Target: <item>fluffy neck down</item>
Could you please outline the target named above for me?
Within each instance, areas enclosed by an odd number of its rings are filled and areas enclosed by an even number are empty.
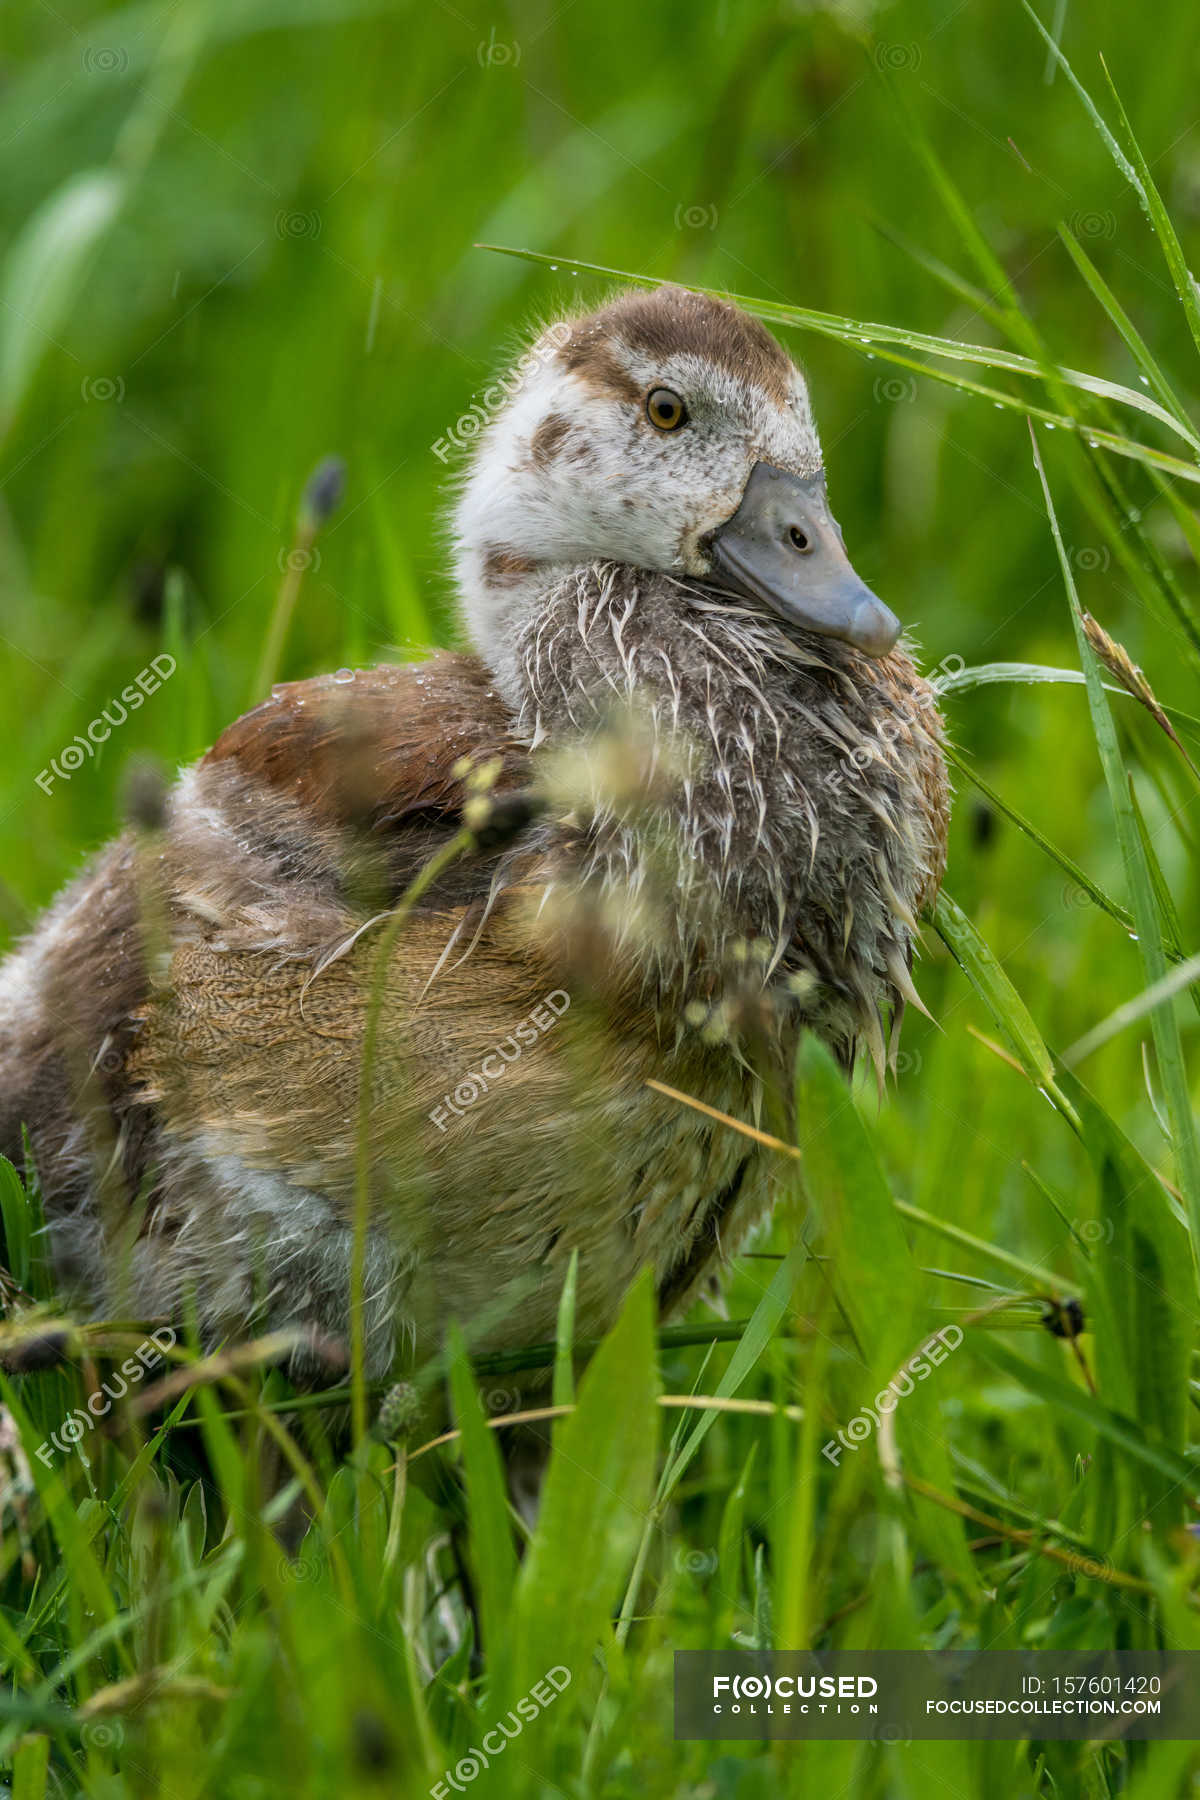
[[[692,1014],[749,985],[790,1000],[786,1012],[807,1018],[846,1058],[861,1035],[882,1067],[884,1011],[896,1028],[905,998],[915,999],[909,973],[917,910],[940,876],[945,799],[939,720],[931,691],[901,650],[878,663],[811,633],[787,633],[776,621],[669,576],[608,562],[561,572],[516,638],[511,666],[521,728],[550,761],[567,744],[590,746],[574,763],[577,804],[542,830],[546,846],[571,844],[574,900],[605,908],[605,926],[663,999]],[[619,767],[606,789],[604,739]]]

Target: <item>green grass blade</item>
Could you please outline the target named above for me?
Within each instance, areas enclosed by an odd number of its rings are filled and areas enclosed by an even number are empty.
[[[978,317],[988,320],[1001,329],[1005,326],[1003,314],[984,291],[964,278],[955,270],[914,242],[885,220],[873,217],[871,223],[884,239],[900,250],[912,261],[969,306]]]
[[[1033,452],[1061,569],[1086,681],[1093,727],[1113,811],[1130,893],[1141,958],[1149,987],[1157,986],[1168,973],[1159,933],[1158,915],[1147,851],[1139,834],[1129,783],[1110,706],[1100,675],[1100,666],[1085,633],[1077,592],[1035,436]],[[1163,1001],[1149,1014],[1190,1230],[1193,1256],[1200,1279],[1200,1156],[1178,1024],[1170,999]]]
[[[1114,899],[983,779],[968,760],[947,743],[944,747],[947,760],[971,782],[990,804],[1015,825],[1072,879],[1096,906],[1132,935],[1135,921],[1129,911]],[[1161,939],[1164,955],[1179,965],[1186,960],[1179,923],[1169,894],[1164,886],[1158,897],[1165,931]],[[1189,984],[1193,977],[1186,976],[1170,988],[1171,993]],[[1144,842],[1147,836],[1138,810],[1139,827]],[[1196,1001],[1200,1006],[1200,990],[1193,990]]]
[[[798,1271],[808,1254],[806,1244],[796,1242],[787,1254],[764,1291],[715,1390],[717,1398],[732,1398],[744,1384],[782,1323],[791,1300]],[[660,1504],[669,1498],[717,1418],[716,1412],[706,1411],[698,1415],[690,1431],[682,1437],[678,1449],[666,1465],[659,1483],[658,1500]]]
[[[3,1230],[5,1267],[21,1288],[29,1288],[32,1263],[33,1226],[30,1201],[16,1170],[6,1157],[0,1156],[0,1224]]]
[[[1167,1001],[1200,978],[1200,953],[1175,967],[1158,982],[1117,1008],[1064,1053],[1062,1060],[1065,1065],[1076,1065],[1130,1026],[1138,1022],[1157,1006]]]
[[[1147,1468],[1179,1485],[1186,1494],[1200,1494],[1200,1463],[1146,1437],[1139,1423],[1109,1408],[1081,1386],[1077,1386],[1030,1359],[1014,1353],[992,1335],[972,1332],[969,1345],[976,1356],[1044,1401],[1060,1415],[1076,1418],[1092,1427],[1098,1435]]]
[[[1060,220],[1058,233],[1076,268],[1122,338],[1135,362],[1163,407],[1190,429],[1190,418],[1139,332],[1068,225]]]
[[[1071,479],[1088,512],[1141,596],[1154,606],[1160,593],[1200,659],[1200,621],[1155,538],[1143,528],[1140,511],[1128,502],[1114,471],[1098,453],[1102,440],[1091,435],[1092,426],[1084,422],[1081,442],[1086,446],[1090,466],[1072,468]],[[1073,236],[1063,238],[1081,273],[1123,337],[1143,370],[1143,377],[1186,431],[1192,422],[1135,328]],[[1032,324],[1017,306],[994,307],[982,297],[974,303],[976,312],[1035,352],[1034,358],[1059,405],[1074,418],[1074,412]],[[1170,508],[1196,560],[1200,562],[1200,525],[1160,470],[1148,464],[1155,487]],[[921,265],[959,297],[971,299],[973,292],[953,271],[909,246],[905,246]],[[1113,422],[1106,406],[1096,424],[1106,432]],[[952,209],[957,223],[962,207]]]
[[[933,685],[940,694],[969,691],[977,687],[998,684],[1054,684],[1086,686],[1086,678],[1082,671],[1025,663],[995,662],[971,666],[933,677]],[[1200,717],[1166,705],[1162,709],[1174,725],[1200,736]],[[1130,700],[1134,699],[1127,689],[1106,681],[1103,685],[1106,692]]]
[[[17,1747],[13,1759],[13,1775],[12,1800],[45,1800],[51,1742],[48,1735],[37,1733],[25,1737]]]
[[[1164,258],[1182,304],[1196,347],[1200,350],[1200,296],[1170,215],[1163,201],[1102,55],[1101,65],[1124,132],[1129,158],[1136,175],[1135,185],[1161,247]]]
[[[1035,1264],[1006,1250],[1002,1246],[990,1243],[973,1235],[950,1221],[941,1219],[909,1203],[897,1200],[894,1205],[900,1216],[940,1237],[1021,1278],[1023,1284],[1036,1294],[1047,1288],[1069,1291],[1073,1284],[1063,1280],[1043,1265]]]
[[[1165,260],[1183,307],[1196,345],[1200,349],[1200,302],[1178,238],[1103,58],[1101,63],[1109,90],[1117,109],[1126,140],[1126,150],[1122,147],[1088,92],[1075,74],[1068,60],[1026,0],[1021,0],[1024,9],[1047,44],[1053,56],[1083,104],[1092,122],[1121,173],[1133,188],[1159,239]]]
[[[1143,528],[1140,512],[1125,498],[1116,475],[1097,452],[1102,440],[1091,435],[1091,425],[1083,425],[1090,466],[1072,469],[1071,478],[1092,519],[1141,595],[1155,605],[1159,592],[1200,658],[1200,621],[1155,538]],[[1129,347],[1143,373],[1143,378],[1186,433],[1192,422],[1145,343],[1077,241],[1060,224],[1059,231],[1077,267]],[[1002,309],[972,298],[974,291],[951,270],[906,244],[907,252],[953,293],[972,302],[978,315],[987,318],[1021,344],[1032,348],[1047,385],[1065,412],[1075,415],[1061,391],[1061,382],[1032,324],[1016,302]],[[1200,525],[1160,470],[1150,465],[1151,480],[1169,507],[1196,560],[1200,562]],[[1107,408],[1096,423],[1106,431],[1113,424]],[[962,203],[951,209],[956,222],[961,223]],[[926,139],[925,154],[937,161]]]
[[[1185,1243],[1186,1231],[1158,1179],[1146,1180],[1146,1165],[1130,1142],[1077,1079],[1064,1072],[1063,1080],[1084,1122],[1084,1141],[1096,1173],[1099,1232],[1089,1264],[1089,1309],[1100,1395],[1136,1419],[1146,1436],[1182,1454],[1186,1448],[1189,1364],[1200,1318]],[[1181,1496],[1160,1491],[1146,1495],[1141,1511],[1159,1530],[1179,1514]]]
[[[721,1639],[727,1639],[733,1628],[734,1618],[742,1586],[743,1568],[743,1531],[747,1492],[758,1449],[757,1439],[752,1445],[737,1481],[731,1489],[722,1509],[717,1548],[717,1584],[721,1599]]]
[[[769,323],[810,331],[858,347],[869,347],[883,359],[997,404],[1028,412],[1067,431],[1080,430],[1079,421],[1059,412],[1033,408],[1019,396],[969,381],[892,351],[891,345],[924,352],[954,361],[1009,372],[1044,382],[1048,376],[1071,387],[1135,409],[1151,417],[1200,451],[1200,437],[1145,393],[1072,368],[1044,364],[1033,358],[997,347],[976,345],[876,322],[847,318],[734,292],[727,293],[698,284],[684,283],[690,290],[728,300]],[[661,285],[658,279],[578,259],[567,259],[504,245],[482,244],[477,247],[557,269],[564,268],[580,274],[593,274],[651,288]],[[1087,425],[1087,434],[1118,453],[1149,462],[1192,481],[1200,480],[1200,469],[1123,436]]]
[[[86,270],[97,247],[114,222],[127,190],[124,177],[108,170],[89,170],[73,176],[43,204],[13,245],[6,258],[0,290],[0,432],[8,430],[30,389],[49,345],[55,345],[78,295]]]
[[[1092,122],[1120,171],[1139,194],[1145,205],[1145,197],[1141,191],[1138,176],[1089,94],[1075,74],[1073,69],[1058,44],[1045,27],[1027,0],[1021,0],[1021,4],[1046,43],[1051,55],[1082,102]]]
[[[1096,905],[1127,930],[1132,930],[1133,920],[1127,910],[1114,900],[1065,853],[1060,850],[1014,807],[1000,796],[980,775],[968,759],[960,754],[949,744],[944,747],[947,760],[967,778],[998,812],[1006,817],[1083,890]]]
[[[69,1571],[78,1595],[98,1620],[111,1624],[117,1611],[93,1537],[59,1467],[38,1459],[39,1439],[8,1377],[0,1370],[0,1396],[12,1416],[25,1447],[26,1456],[47,1521],[52,1528],[61,1560]]]
[[[496,1433],[488,1427],[471,1370],[461,1329],[454,1325],[450,1335],[449,1379],[456,1421],[461,1433],[461,1443],[484,1651],[500,1659],[511,1620],[511,1600],[518,1566],[508,1516],[505,1483]]]
[[[1146,591],[1148,571],[1151,585],[1161,591],[1200,660],[1200,622],[1153,539],[1143,529],[1139,515],[1123,499],[1118,481],[1097,453],[1102,447],[1113,449],[1108,399],[1093,382],[1089,391],[1101,401],[1097,420],[1079,420],[1067,386],[1074,383],[1074,372],[1060,370],[999,261],[976,224],[973,209],[967,205],[918,117],[896,88],[893,94],[906,121],[907,133],[921,153],[948,214],[978,268],[1003,302],[996,320],[1020,350],[1028,353],[1055,406],[1079,424],[1088,462],[1068,465],[1073,485],[1140,593]],[[1180,407],[1166,408],[1189,441],[1194,435],[1189,417]],[[1170,491],[1161,471],[1148,462],[1159,491]],[[1122,531],[1115,530],[1114,505],[1122,517]],[[1193,527],[1182,523],[1184,533],[1192,542]],[[1175,510],[1187,512],[1174,501]]]
[[[556,1325],[556,1336],[552,1391],[552,1403],[557,1406],[573,1404],[575,1398],[574,1347],[578,1269],[578,1249],[572,1249],[560,1299]]]
[[[1047,1095],[1077,1131],[1080,1125],[1072,1107],[1057,1085],[1053,1060],[1029,1012],[1003,968],[969,918],[943,888],[936,903],[933,922],[946,947],[977,990],[1031,1082]]]
[[[1170,960],[1179,963],[1184,960],[1182,927],[1177,908],[1154,850],[1153,843],[1134,784],[1130,779],[1129,792],[1135,823],[1150,876],[1159,918],[1162,926],[1162,940],[1164,951]],[[1191,990],[1193,999],[1200,1006],[1200,992],[1194,986]]]
[[[633,1287],[617,1324],[602,1343],[581,1381],[577,1406],[556,1438],[542,1492],[540,1516],[517,1583],[511,1626],[508,1694],[511,1705],[551,1668],[561,1665],[571,1672],[573,1694],[582,1688],[595,1644],[608,1639],[612,1605],[627,1570],[650,1507],[658,1418],[651,1284],[645,1276]]]
[[[820,1226],[829,1282],[856,1341],[863,1365],[856,1383],[860,1404],[869,1401],[897,1376],[942,1321],[931,1314],[926,1287],[916,1265],[875,1146],[846,1081],[826,1046],[810,1034],[802,1040],[797,1060],[796,1112],[800,1127],[805,1190]],[[925,1383],[906,1398],[895,1416],[907,1462],[926,1480],[939,1487],[950,1486],[951,1473],[935,1406],[934,1383]],[[918,1515],[920,1533],[930,1553],[972,1588],[976,1579],[960,1521],[951,1515],[922,1507]]]
[[[1019,298],[1004,266],[977,223],[976,211],[968,205],[931,142],[923,123],[897,83],[881,71],[893,105],[900,116],[905,136],[920,157],[930,181],[951,221],[988,288],[1006,329],[1020,336],[1026,334]]]

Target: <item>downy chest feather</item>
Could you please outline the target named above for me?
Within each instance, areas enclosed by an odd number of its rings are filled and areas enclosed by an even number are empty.
[[[940,722],[931,691],[902,650],[876,662],[828,640],[795,631],[668,576],[603,565],[564,577],[526,628],[519,648],[528,692],[521,722],[537,746],[574,738],[593,745],[584,767],[591,827],[574,846],[580,889],[609,896],[618,934],[667,1004],[711,997],[745,972],[747,951],[768,987],[797,996],[798,1010],[844,1054],[858,1034],[882,1051],[881,1007],[898,1014],[912,990],[909,969],[916,914],[941,875],[946,793]],[[608,797],[602,790],[604,758],[594,751],[616,718],[625,737],[643,732],[645,777],[640,796]]]

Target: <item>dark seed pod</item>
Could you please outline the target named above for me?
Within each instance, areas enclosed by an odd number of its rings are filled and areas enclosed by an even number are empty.
[[[346,477],[346,464],[340,456],[328,456],[321,461],[310,476],[305,488],[302,505],[302,516],[306,524],[316,527],[324,523],[340,504],[344,492]]]
[[[1042,1323],[1052,1335],[1061,1339],[1074,1339],[1081,1335],[1085,1328],[1085,1320],[1081,1301],[1073,1296],[1063,1302],[1053,1301],[1048,1303],[1042,1315]]]

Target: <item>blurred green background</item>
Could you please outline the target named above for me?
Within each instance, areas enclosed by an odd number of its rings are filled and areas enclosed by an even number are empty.
[[[249,703],[306,476],[325,454],[345,457],[347,492],[306,577],[281,671],[286,677],[405,655],[456,630],[442,528],[455,468],[434,447],[472,430],[471,406],[534,321],[597,296],[603,284],[567,273],[569,257],[978,341],[995,339],[977,304],[948,290],[933,264],[965,270],[961,239],[903,113],[915,113],[1056,356],[1080,368],[1136,383],[1132,362],[1070,264],[1055,227],[1068,220],[1189,402],[1197,385],[1182,313],[1138,206],[1019,5],[903,3],[888,6],[533,4],[477,10],[306,0],[196,0],[111,10],[43,0],[6,15],[0,121],[0,412],[0,636],[6,728],[0,748],[0,926],[11,937],[119,822],[121,772],[135,752],[186,762]],[[809,371],[837,509],[858,568],[915,631],[928,660],[1077,662],[1024,420],[827,339],[788,334]],[[1061,1048],[1142,985],[1135,947],[1032,844],[965,792],[958,808],[949,883],[1005,960],[1051,1043]],[[1120,862],[1081,691],[997,686],[952,700],[950,727],[993,784],[1105,886],[1122,892]],[[1195,239],[1200,203],[1196,16],[1186,0],[1159,8],[1151,45],[1142,13],[1124,6],[1063,8],[1061,41],[1085,80],[1098,81],[1103,50],[1185,240]],[[1055,468],[1055,440],[1044,438],[1082,599],[1148,670],[1163,700],[1188,706],[1192,685],[1171,625],[1150,614]],[[166,644],[181,670],[74,774],[43,792],[34,778]],[[1157,1149],[1133,1033],[1093,1066],[1105,1101],[1148,1151]],[[1196,917],[1187,810],[1164,832],[1167,800],[1147,781],[1141,796],[1184,920]],[[1010,1143],[1012,1094],[988,1054],[958,1032],[952,1054],[988,1079],[988,1093],[964,1129]],[[1137,465],[1118,467],[1187,592],[1197,586],[1180,534]],[[562,254],[557,273],[474,248],[482,240]],[[926,966],[922,981],[943,1020],[965,997]],[[921,1083],[902,1084],[905,1106],[928,1107]]]
[[[889,6],[533,4],[486,9],[250,0],[107,9],[42,0],[5,14],[0,115],[0,396],[7,425],[0,468],[0,605],[6,729],[0,751],[0,927],[14,934],[118,821],[121,769],[134,751],[187,761],[253,699],[256,668],[306,476],[323,454],[345,457],[348,490],[306,581],[282,670],[287,676],[404,655],[455,630],[441,528],[454,467],[435,453],[531,323],[596,295],[600,284],[566,274],[568,256],[979,341],[993,335],[975,305],[946,291],[927,259],[963,269],[960,241],[898,108],[913,108],[1054,351],[1073,365],[1134,382],[1129,359],[1072,268],[1054,227],[1069,220],[1188,399],[1196,394],[1183,318],[1138,207],[1017,4],[898,4]],[[916,632],[928,659],[1075,661],[1069,623],[1021,416],[962,396],[833,342],[789,334],[811,377],[836,506],[857,566]],[[1118,998],[1139,984],[1134,950],[1025,841],[966,801],[959,809],[951,882],[1036,1001],[1050,1041],[1068,1042],[1097,1017],[1095,977]],[[987,689],[951,706],[952,730],[998,786],[1101,881],[1121,879],[1082,694],[1049,689]],[[1196,15],[1187,0],[1156,11],[1152,46],[1137,8],[1065,6],[1062,44],[1089,82],[1105,53],[1187,244],[1200,212]],[[1083,600],[1149,669],[1163,699],[1187,704],[1189,683],[1172,642],[1064,492],[1061,505]],[[183,666],[77,774],[42,793],[34,777],[167,642]],[[558,274],[474,249],[480,240],[563,253]],[[1148,510],[1148,525],[1194,592],[1176,525]],[[1122,465],[1135,495],[1150,492],[1143,471]]]
[[[456,630],[442,528],[456,467],[434,448],[473,431],[472,406],[533,323],[596,298],[604,284],[570,273],[572,258],[968,340],[1000,341],[964,252],[964,221],[984,234],[1055,358],[1132,386],[1138,371],[1059,242],[1060,220],[1090,253],[1195,417],[1200,383],[1183,312],[1137,202],[1017,0],[898,0],[897,5],[667,4],[378,5],[338,0],[195,0],[122,8],[31,0],[0,25],[0,950],[121,821],[121,776],[135,753],[184,763],[250,703],[306,480],[323,456],[346,460],[346,493],[305,575],[280,674],[407,657]],[[928,666],[1008,660],[1080,666],[1024,420],[837,341],[788,334],[810,377],[838,515],[857,568],[914,630]],[[905,1568],[882,1524],[895,1500],[865,1456],[835,1478],[816,1446],[859,1402],[822,1396],[820,1357],[779,1340],[755,1391],[811,1405],[816,1435],[799,1451],[773,1418],[745,1504],[749,1603],[702,1581],[759,1422],[722,1419],[679,1509],[693,1549],[664,1557],[658,1624],[632,1639],[658,1686],[629,1688],[612,1731],[625,1791],[671,1791],[684,1761],[709,1795],[734,1793],[736,1760],[669,1745],[665,1646],[768,1631],[765,1568],[804,1570],[779,1604],[785,1639],[801,1592],[810,1618],[909,1642]],[[940,1024],[908,1019],[896,1090],[874,1119],[896,1196],[1019,1256],[1053,1290],[1095,1271],[1113,1228],[1097,1211],[1086,1151],[1036,1093],[970,1032],[996,1029],[933,935],[916,977]],[[1050,1045],[1060,1051],[1147,984],[1136,945],[1049,858],[960,779],[947,885],[999,955]],[[1088,1480],[1091,1428],[964,1355],[938,1385],[939,1418],[964,1493],[1034,1522],[1072,1517],[1121,1569],[1140,1564],[1149,1504],[1126,1475]],[[1082,689],[995,685],[948,697],[950,731],[992,786],[1119,900],[1129,893]],[[1200,40],[1192,0],[1146,9],[1042,0],[1077,71],[1099,91],[1103,51],[1190,257],[1200,268]],[[1062,433],[1040,437],[1082,601],[1145,668],[1162,701],[1200,712],[1178,631],[1077,501]],[[1118,701],[1122,742],[1189,951],[1198,937],[1196,790],[1146,714]],[[1017,1636],[1074,1645],[1150,1629],[1136,1602],[1017,1556],[996,1577]],[[314,1589],[304,1641],[329,1653],[307,1693],[332,1744],[358,1688],[377,1680],[378,1636],[357,1638]],[[1142,1070],[1144,1021],[1086,1060],[1081,1073],[1150,1162],[1174,1171]],[[70,779],[35,779],[165,647],[180,668]],[[1179,525],[1138,463],[1113,461],[1140,523],[1194,605],[1200,586]],[[915,1613],[925,1639],[999,1633],[990,1571],[974,1615],[928,1585]],[[1038,1328],[1035,1301],[1024,1346],[1038,1371],[1079,1382],[1071,1348]],[[273,1738],[253,1714],[254,1756],[303,1755],[286,1694]],[[851,1747],[814,1752],[815,1792],[845,1792]],[[997,1272],[921,1228],[920,1261]],[[730,1293],[735,1318],[751,1311],[765,1265],[743,1260]],[[664,1356],[664,1385],[682,1392],[697,1378],[694,1355]],[[482,241],[555,255],[557,271],[482,252]],[[915,119],[963,196],[964,219],[921,149]],[[987,1793],[1012,1793],[1016,1766],[999,1746]],[[1154,1380],[1159,1292],[1149,1293],[1143,1351]],[[935,1277],[941,1318],[978,1298]],[[1181,1587],[1196,1576],[1196,1539],[1178,1534]],[[1147,442],[1180,448],[1137,412],[1121,415]],[[1082,1793],[1064,1747],[1053,1792]],[[1175,1002],[1185,1048],[1196,1048],[1196,1012]],[[738,1795],[774,1794],[781,1760]],[[162,1756],[186,1767],[174,1714]],[[913,1753],[906,1794],[931,1778]],[[803,1299],[825,1305],[812,1263]],[[793,1548],[813,1526],[812,1568]]]

